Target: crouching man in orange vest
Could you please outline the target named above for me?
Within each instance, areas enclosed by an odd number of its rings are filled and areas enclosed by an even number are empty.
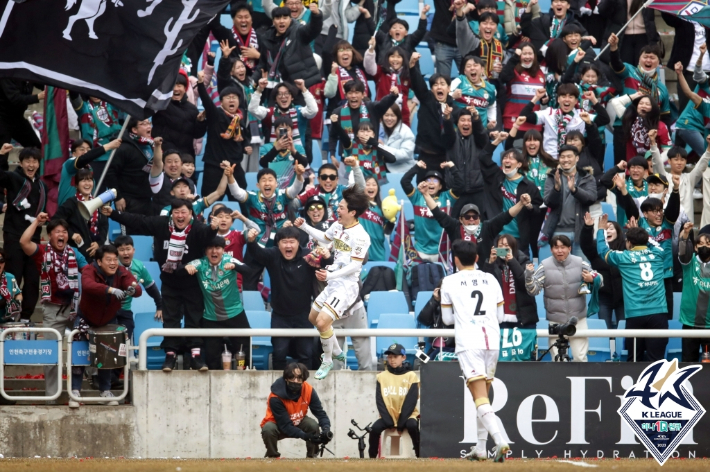
[[[283,377],[276,380],[271,387],[271,392],[268,398],[266,414],[261,423],[262,437],[267,450],[264,457],[280,457],[277,444],[280,439],[289,438],[298,438],[306,441],[307,454],[308,458],[316,457],[319,444],[326,444],[332,438],[329,419],[323,408],[316,392],[310,384],[306,382],[309,375],[308,370],[303,363],[290,363],[284,370]],[[318,422],[306,416],[309,407]]]

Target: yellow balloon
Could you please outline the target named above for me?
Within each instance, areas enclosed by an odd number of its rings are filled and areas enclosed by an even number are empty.
[[[395,189],[390,189],[387,197],[382,200],[382,208],[383,214],[385,219],[391,222],[394,222],[397,214],[401,207],[395,195]]]

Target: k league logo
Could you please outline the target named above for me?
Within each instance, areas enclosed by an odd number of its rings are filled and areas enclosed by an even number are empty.
[[[692,394],[681,385],[703,367],[696,365],[678,369],[677,361],[660,360],[650,365],[641,373],[636,384],[629,388],[624,396],[624,400],[618,412],[661,466],[669,458],[686,435],[706,412]]]

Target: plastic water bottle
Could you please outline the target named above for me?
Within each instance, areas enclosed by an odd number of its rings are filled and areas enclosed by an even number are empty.
[[[710,363],[710,352],[708,352],[708,348],[706,345],[705,350],[702,354],[701,359],[701,363]]]
[[[222,352],[222,356],[223,370],[231,370],[231,366],[232,356],[231,352],[228,350],[226,344],[224,346],[225,348],[223,354]]]
[[[246,367],[245,362],[245,353],[243,350],[243,345],[240,345],[240,348],[237,354],[237,370],[245,370]]]

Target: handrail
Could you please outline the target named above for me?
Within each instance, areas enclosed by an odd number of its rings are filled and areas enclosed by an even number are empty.
[[[61,387],[62,383],[62,345],[63,341],[62,336],[56,329],[50,328],[23,327],[3,329],[0,333],[0,395],[6,399],[12,401],[50,401],[55,400],[61,395],[62,391]],[[4,387],[5,345],[4,345],[6,336],[14,332],[35,332],[54,333],[57,339],[57,346],[58,388],[56,393],[51,396],[15,396],[8,395],[5,391]],[[28,365],[36,365],[34,364],[25,364]]]
[[[149,328],[142,333],[139,339],[139,365],[138,370],[147,370],[147,342],[149,338],[154,336],[175,337],[255,337],[261,336],[272,337],[315,337],[320,335],[315,329],[234,329],[160,328]],[[654,330],[632,329],[617,330],[603,329],[581,329],[576,332],[575,337],[609,337],[632,338],[657,338],[670,337],[693,338],[704,338],[708,336],[706,330]],[[336,336],[365,337],[385,337],[389,336],[412,337],[455,337],[455,329],[338,329],[334,331]],[[548,330],[537,329],[537,337],[557,337],[557,335],[550,335]]]
[[[131,350],[129,337],[126,340],[126,351],[127,355],[126,364],[124,367],[124,389],[122,394],[117,397],[78,397],[73,395],[71,382],[72,380],[72,345],[74,336],[80,332],[77,328],[69,334],[67,341],[67,391],[70,399],[82,403],[108,403],[114,401],[120,401],[126,398],[129,388],[130,350]]]

